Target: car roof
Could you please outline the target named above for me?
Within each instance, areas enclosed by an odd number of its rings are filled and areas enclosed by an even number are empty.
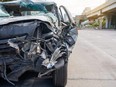
[[[10,1],[4,2],[0,2],[0,5],[10,5],[17,4],[17,5],[22,1],[19,0],[17,1]],[[39,2],[39,0],[33,3],[37,3],[35,4],[39,3],[47,5],[56,5],[56,3],[55,2],[45,1],[40,0]]]

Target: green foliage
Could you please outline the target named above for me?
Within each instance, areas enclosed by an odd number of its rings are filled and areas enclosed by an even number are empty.
[[[99,22],[95,22],[91,25],[94,27],[98,27],[99,26]]]
[[[105,28],[106,23],[106,19],[104,18],[102,23],[102,27]]]

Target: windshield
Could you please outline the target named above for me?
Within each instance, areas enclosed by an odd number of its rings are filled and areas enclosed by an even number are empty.
[[[44,15],[50,13],[52,13],[55,17],[56,15],[56,9],[55,4],[49,4],[41,3],[27,2],[21,1],[23,2],[12,4],[4,4],[4,6],[6,10],[10,15],[11,16],[25,16],[32,15],[30,16],[35,15]]]
[[[59,22],[58,21],[57,7],[56,4],[51,2],[52,3],[46,2],[35,2],[37,3],[32,2],[28,2],[20,1],[22,2],[14,3],[6,3],[4,2],[2,3],[3,7],[2,6],[0,12],[1,14],[0,15],[2,19],[4,19],[3,16],[11,17],[15,17],[24,16],[22,17],[27,16],[45,16],[53,21],[53,23]],[[3,10],[4,7],[5,10]]]
[[[8,17],[11,16],[7,13],[2,5],[0,5],[0,17]]]

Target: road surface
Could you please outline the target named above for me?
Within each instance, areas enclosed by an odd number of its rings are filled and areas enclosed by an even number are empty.
[[[68,74],[69,72],[68,81],[67,87],[116,87],[116,30],[79,30],[79,34],[78,41],[74,49],[69,61],[69,69]]]

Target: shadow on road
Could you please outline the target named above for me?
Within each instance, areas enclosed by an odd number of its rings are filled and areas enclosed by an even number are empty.
[[[31,79],[23,81],[16,83],[16,86],[13,86],[5,81],[4,80],[0,80],[0,87],[54,87],[52,83],[52,79],[40,79],[34,78],[36,79]]]

